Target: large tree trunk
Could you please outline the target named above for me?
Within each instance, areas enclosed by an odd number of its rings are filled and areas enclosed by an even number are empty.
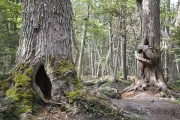
[[[136,59],[141,63],[140,67],[140,71],[138,76],[134,83],[122,91],[123,92],[129,91],[132,90],[145,90],[147,89],[149,84],[153,84],[162,90],[167,90],[167,85],[165,84],[163,76],[161,71],[159,67],[160,60],[159,58],[160,34],[160,0],[153,1],[151,0],[137,0],[138,6],[140,12],[141,22],[141,45],[139,45],[135,54]]]
[[[22,93],[21,94],[26,93],[27,85],[32,85],[33,88],[44,102],[58,102],[68,103],[67,93],[72,91],[77,90],[80,86],[76,73],[73,62],[71,52],[71,42],[70,37],[71,39],[72,21],[72,10],[70,0],[40,0],[36,1],[32,0],[23,0],[22,3],[23,4],[22,9],[23,14],[22,27],[19,46],[17,54],[16,65],[14,75],[15,87],[14,85],[13,89],[17,89],[17,94],[19,89]],[[30,98],[26,99],[24,95],[23,98],[24,101]],[[10,95],[13,92],[9,91]]]

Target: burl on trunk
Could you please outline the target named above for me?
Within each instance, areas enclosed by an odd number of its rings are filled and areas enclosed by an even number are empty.
[[[135,58],[140,62],[139,73],[134,83],[123,90],[122,93],[125,92],[133,90],[146,90],[151,83],[159,88],[158,90],[167,90],[167,86],[165,82],[161,71],[159,67],[160,59],[159,60],[160,53],[159,55],[160,39],[160,0],[153,1],[151,0],[137,0],[137,3],[140,15],[141,21],[141,45],[139,45],[136,52],[135,53]]]

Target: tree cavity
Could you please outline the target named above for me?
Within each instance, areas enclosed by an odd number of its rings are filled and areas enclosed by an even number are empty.
[[[45,99],[46,99],[50,100],[51,98],[51,90],[52,86],[49,78],[46,73],[43,65],[41,65],[38,70],[35,77],[35,81],[37,85],[38,87],[39,85],[39,89],[40,88],[42,93],[43,93]]]

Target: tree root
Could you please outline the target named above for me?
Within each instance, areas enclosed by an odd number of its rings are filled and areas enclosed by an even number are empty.
[[[122,94],[126,92],[135,91],[143,91],[147,90],[147,87],[153,83],[146,83],[146,85],[143,84],[145,84],[143,80],[140,80],[136,79],[134,83],[133,83],[129,86],[124,89],[125,90],[119,91],[117,92],[120,94]],[[164,91],[167,95],[171,97],[172,101],[173,100],[178,97],[180,97],[180,93],[178,93],[174,91],[169,89],[166,84],[160,81],[160,83],[158,80],[158,82],[154,84],[154,85],[158,87],[159,88],[155,91],[158,93],[162,91]]]
[[[129,86],[124,89],[123,91],[119,92],[121,94],[125,92],[128,92],[134,90],[132,91],[141,90],[146,90],[147,88],[147,84],[142,80],[140,80],[136,79],[134,83],[133,83]]]
[[[119,91],[117,92],[121,94],[123,93],[131,91],[144,91],[148,89],[148,86],[153,85],[157,87],[159,88],[155,91],[158,92],[162,91],[164,92],[171,96],[171,98],[174,98],[174,96],[180,96],[180,93],[177,93],[172,90],[169,89],[165,81],[162,73],[160,69],[159,68],[158,61],[159,59],[158,55],[155,50],[147,45],[139,45],[136,52],[135,53],[135,57],[140,63],[140,72],[137,78],[131,85],[127,87],[122,91],[120,93]]]

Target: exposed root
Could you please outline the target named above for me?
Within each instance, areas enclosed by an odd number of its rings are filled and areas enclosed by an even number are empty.
[[[125,92],[128,92],[134,90],[132,91],[142,90],[146,90],[147,88],[147,83],[145,86],[145,84],[142,80],[138,80],[136,79],[134,83],[133,83],[129,86],[124,89],[123,91],[119,92],[121,94]]]
[[[136,81],[129,86],[127,87],[122,91],[117,91],[121,94],[122,94],[126,92],[135,91],[143,91],[147,90],[149,86],[151,83],[147,83],[145,88],[143,84],[143,80],[140,80],[136,79]],[[172,101],[173,100],[178,97],[180,97],[180,93],[178,93],[174,91],[169,89],[165,83],[161,82],[157,82],[156,84],[153,84],[159,88],[155,91],[158,93],[161,93],[159,92],[163,91],[165,92],[167,96],[171,97]]]
[[[171,98],[174,98],[174,96],[180,96],[180,93],[177,93],[173,91],[168,88],[166,83],[165,83],[163,75],[161,71],[158,66],[158,55],[155,50],[147,45],[140,45],[140,47],[139,45],[136,53],[135,51],[135,57],[140,63],[140,72],[137,78],[130,86],[126,87],[123,91],[119,92],[121,94],[125,92],[134,91],[143,91],[147,90],[150,85],[153,85],[159,88],[157,90],[156,92],[160,92],[162,91],[166,93],[167,93],[168,97],[170,94]]]

